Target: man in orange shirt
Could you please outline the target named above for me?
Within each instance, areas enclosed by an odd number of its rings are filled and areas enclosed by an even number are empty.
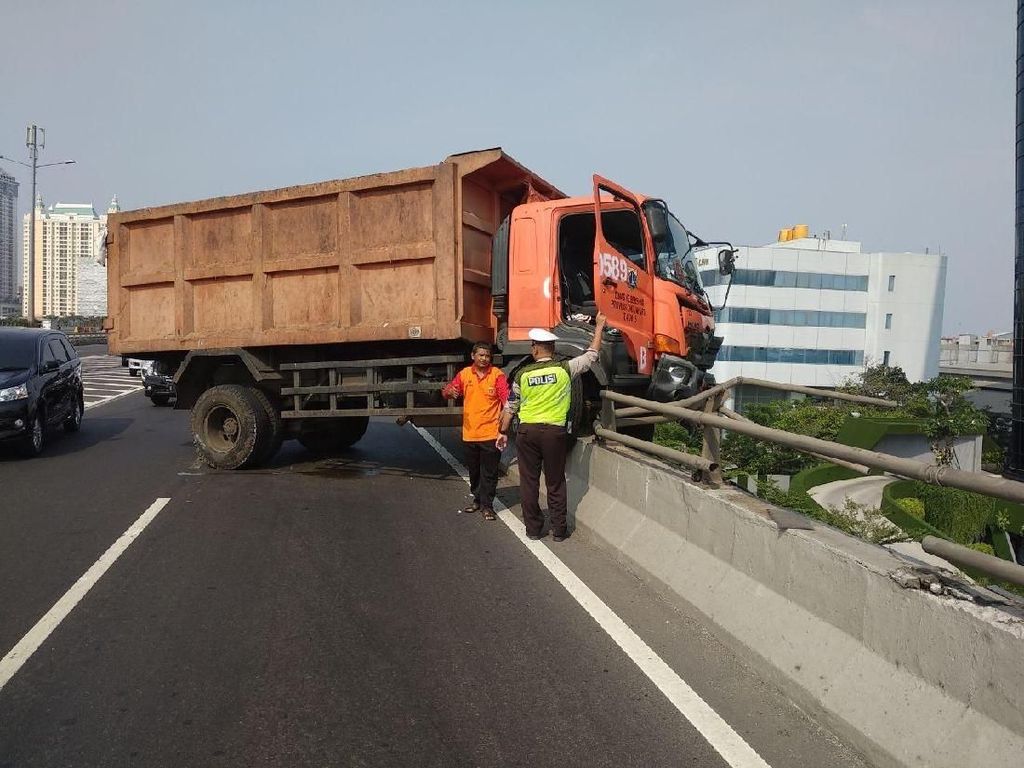
[[[441,391],[446,399],[463,398],[463,440],[465,463],[469,472],[473,503],[461,511],[467,513],[481,511],[485,520],[496,520],[493,504],[501,452],[496,446],[502,410],[509,396],[508,382],[503,372],[491,364],[492,352],[490,344],[480,342],[473,345],[471,365],[463,369]]]

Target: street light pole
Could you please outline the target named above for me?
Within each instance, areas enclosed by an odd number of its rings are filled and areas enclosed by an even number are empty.
[[[45,130],[33,124],[26,128],[26,146],[29,150],[31,165],[0,155],[0,159],[14,162],[31,169],[32,173],[31,188],[31,208],[29,225],[28,274],[26,289],[27,297],[27,306],[26,317],[30,324],[34,325],[35,320],[34,289],[36,194],[37,169],[51,166],[73,164],[74,160],[42,164],[38,163],[39,150],[45,148]]]
[[[30,326],[34,326],[35,320],[34,291],[35,239],[36,209],[36,184],[39,149],[45,146],[45,129],[40,129],[33,124],[26,129],[26,146],[29,147],[32,172],[31,185],[28,269],[28,273],[26,289],[27,295],[27,304],[26,317]],[[42,143],[38,141],[40,132],[42,136]]]

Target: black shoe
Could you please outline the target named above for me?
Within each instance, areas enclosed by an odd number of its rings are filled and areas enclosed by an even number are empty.
[[[569,538],[570,534],[566,531],[567,532],[555,533],[552,534],[552,540],[555,542],[561,542]]]
[[[542,533],[534,534],[527,532],[526,535],[528,539],[533,540],[540,540],[544,538],[546,534]]]

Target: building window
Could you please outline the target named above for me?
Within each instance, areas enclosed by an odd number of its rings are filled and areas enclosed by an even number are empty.
[[[883,366],[888,367],[890,363],[890,351],[886,350],[883,354]]]
[[[805,327],[866,328],[866,317],[864,313],[809,310],[796,310],[743,307],[726,307],[718,312],[716,316],[718,322],[727,323]]]
[[[893,292],[895,284],[895,275],[889,275],[888,280],[888,292]]]
[[[732,280],[735,285],[743,285],[769,287],[787,287],[849,291],[868,291],[868,277],[864,275],[809,273],[762,269],[736,269]],[[700,273],[705,287],[729,283],[729,277],[719,275],[718,270],[706,270]]]
[[[727,345],[720,348],[717,360],[725,362],[755,362],[824,365],[863,366],[864,354],[862,350],[838,350],[764,347],[732,346]]]
[[[884,326],[886,330],[891,330],[892,322],[892,317],[893,317],[892,313],[887,313],[885,317],[885,326]]]

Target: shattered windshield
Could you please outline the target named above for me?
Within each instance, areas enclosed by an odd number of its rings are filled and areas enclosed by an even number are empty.
[[[675,216],[666,209],[668,225],[666,236],[664,240],[655,244],[656,254],[656,276],[687,288],[699,295],[704,295],[704,288],[697,268],[688,233]]]

